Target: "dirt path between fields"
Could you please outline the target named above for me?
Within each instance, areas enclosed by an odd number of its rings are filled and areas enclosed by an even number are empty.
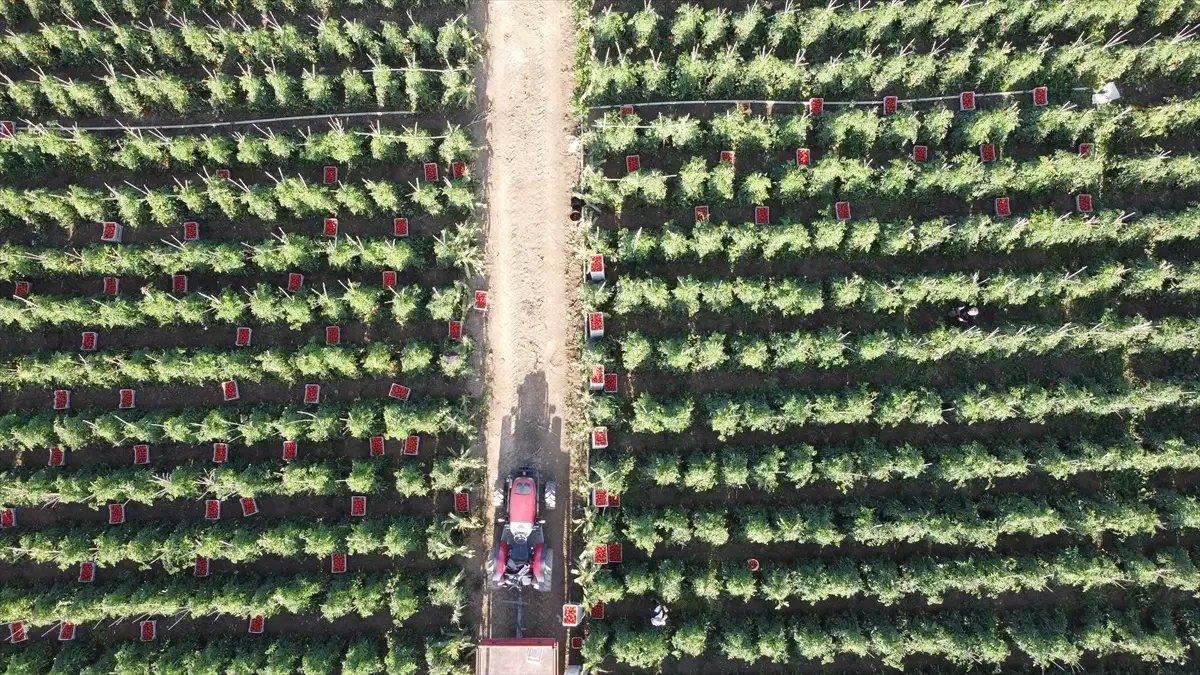
[[[570,3],[559,0],[491,0],[486,9],[488,51],[486,81],[488,163],[486,240],[490,307],[487,319],[487,398],[486,445],[491,486],[517,466],[530,465],[558,483],[559,509],[546,515],[545,534],[555,553],[552,590],[548,595],[525,590],[525,634],[530,637],[565,637],[559,618],[569,571],[565,554],[570,450],[564,442],[568,404],[574,396],[570,350],[576,310],[572,306],[576,281],[568,271],[572,263],[569,199],[578,169],[578,158],[568,150],[575,127],[570,110],[573,25]],[[485,595],[483,637],[515,637],[516,591]]]

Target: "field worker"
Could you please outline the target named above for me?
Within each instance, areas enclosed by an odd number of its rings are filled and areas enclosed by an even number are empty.
[[[958,324],[965,325],[975,325],[978,316],[980,312],[978,307],[973,305],[969,306],[964,305],[956,308],[949,313],[949,316],[955,319]]]
[[[666,626],[667,620],[667,612],[664,605],[657,599],[652,600],[652,609],[651,622],[654,627],[662,627]]]

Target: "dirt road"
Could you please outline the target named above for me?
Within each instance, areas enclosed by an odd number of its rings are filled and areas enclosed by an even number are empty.
[[[568,570],[564,554],[569,455],[563,439],[568,403],[575,394],[567,342],[575,323],[570,304],[576,279],[567,270],[571,266],[569,200],[577,169],[577,159],[567,151],[574,127],[570,112],[573,25],[570,4],[564,1],[492,0],[486,6],[488,53],[486,90],[488,161],[486,245],[490,310],[487,319],[488,414],[485,440],[491,484],[517,466],[531,465],[559,484],[560,508],[547,516],[546,535],[555,550],[553,591],[545,595],[526,591],[525,629],[528,636],[561,637],[560,612]],[[483,636],[512,637],[515,633],[514,592],[486,595]]]

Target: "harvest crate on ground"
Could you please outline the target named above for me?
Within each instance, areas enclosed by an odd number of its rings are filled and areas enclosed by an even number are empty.
[[[615,672],[1032,672],[1060,668],[1084,672],[1185,673],[1196,670],[1200,440],[1195,413],[1200,404],[1200,229],[1200,166],[1194,141],[1200,130],[1200,11],[1195,4],[1095,2],[620,2],[584,4],[576,71],[586,159],[579,191],[590,207],[580,265],[583,311],[604,321],[584,344],[578,386],[595,390],[595,372],[622,373],[622,397],[588,394],[578,448],[589,457],[579,535],[574,540],[577,581],[565,601],[605,610],[570,633],[580,643],[571,660]],[[654,599],[669,610],[665,628],[650,625]],[[597,257],[607,264],[602,284],[585,270]]]
[[[474,345],[466,330],[448,338],[445,327],[472,314],[468,278],[478,272],[478,180],[470,170],[479,154],[475,71],[483,40],[466,7],[445,2],[215,2],[47,4],[19,0],[0,4],[0,120],[0,183],[0,505],[14,510],[0,533],[0,623],[16,625],[19,640],[0,646],[0,673],[124,673],[133,662],[148,672],[456,673],[470,662],[476,517],[454,514],[456,494],[482,485],[482,462],[467,452],[476,424],[476,402],[466,396]],[[421,455],[382,452],[383,439],[397,445],[420,435]],[[386,395],[393,380],[415,388],[421,399],[401,402]],[[364,451],[373,436],[381,439],[379,454]],[[447,350],[462,356],[452,364],[439,358]]]

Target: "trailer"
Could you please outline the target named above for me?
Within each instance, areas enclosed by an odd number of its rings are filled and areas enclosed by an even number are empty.
[[[559,664],[558,641],[553,638],[507,638],[482,640],[477,644],[476,659],[476,675],[559,675]]]

